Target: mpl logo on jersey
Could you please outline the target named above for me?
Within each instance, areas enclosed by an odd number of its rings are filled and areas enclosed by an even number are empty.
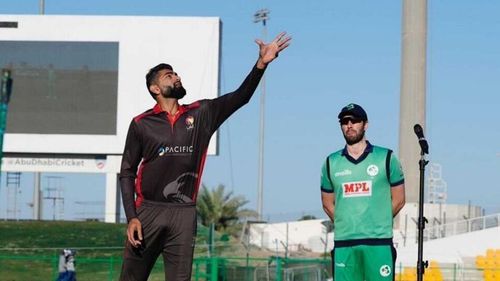
[[[344,198],[352,197],[356,197],[371,196],[372,192],[372,181],[359,181],[355,182],[349,182],[343,183],[343,194]]]

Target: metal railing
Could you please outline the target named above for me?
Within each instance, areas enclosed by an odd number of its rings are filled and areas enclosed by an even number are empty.
[[[499,222],[500,220],[500,214],[495,214],[493,215],[489,215],[487,216],[474,218],[436,226],[428,228],[424,231],[426,239],[430,240],[431,239],[443,238],[445,237],[477,231],[500,226]]]
[[[478,231],[500,226],[500,214],[493,214],[485,216],[473,218],[465,220],[457,221],[450,223],[432,226],[426,226],[423,233],[424,241],[438,239],[452,236],[462,234]],[[403,245],[410,243],[416,243],[417,239],[417,233],[412,234],[407,234],[407,237],[403,236],[402,239],[406,240],[406,243],[400,243]],[[398,241],[395,238],[395,242],[398,243],[402,241]]]
[[[232,257],[198,257],[193,260],[192,281],[310,281],[321,281],[331,279],[331,263],[329,259],[300,259],[276,257],[258,258]],[[48,256],[34,255],[14,255],[0,255],[0,280],[20,280],[24,281],[57,280],[59,255]],[[90,258],[86,257],[76,257],[76,275],[78,280],[89,281],[113,281],[118,280],[123,258],[111,257]],[[148,281],[164,280],[164,273],[163,262],[160,257],[152,270]]]

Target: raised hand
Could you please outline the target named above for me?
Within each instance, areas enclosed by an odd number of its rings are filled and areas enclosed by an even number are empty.
[[[265,68],[265,67],[277,57],[279,53],[290,45],[291,37],[287,36],[286,32],[281,32],[271,43],[265,44],[261,39],[256,39],[255,41],[259,46],[259,58],[257,62],[257,67],[261,69]]]

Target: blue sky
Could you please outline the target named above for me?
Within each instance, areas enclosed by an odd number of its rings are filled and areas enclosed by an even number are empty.
[[[46,14],[192,16],[218,16],[223,22],[222,38],[221,87],[223,92],[230,92],[239,85],[257,58],[257,47],[253,41],[262,35],[262,25],[253,23],[253,13],[264,7],[271,11],[268,27],[269,38],[285,29],[293,38],[292,44],[266,72],[267,77],[264,200],[264,217],[272,220],[293,219],[305,214],[322,215],[319,187],[320,167],[327,154],[345,145],[336,118],[341,107],[350,102],[358,103],[366,109],[370,120],[367,136],[372,143],[398,150],[399,109],[402,1],[374,1],[235,1],[168,1],[92,0],[80,1],[46,0]],[[442,165],[443,177],[448,185],[448,203],[481,205],[488,212],[500,212],[500,114],[498,108],[500,104],[500,2],[488,1],[443,0],[428,2],[427,120],[426,134],[430,144],[429,160]],[[229,119],[220,129],[220,156],[207,158],[203,181],[210,188],[222,183],[237,195],[243,195],[250,201],[248,207],[256,209],[258,164],[259,89],[252,101]],[[104,200],[104,176],[60,174],[66,187],[66,202]],[[0,14],[38,14],[37,0],[12,1],[0,0]],[[31,201],[32,175],[25,173],[22,179],[21,206]],[[5,213],[4,201],[0,202],[0,217]],[[6,196],[3,179],[1,195]],[[29,216],[29,207],[24,207],[24,213]],[[68,217],[74,211],[68,206]]]

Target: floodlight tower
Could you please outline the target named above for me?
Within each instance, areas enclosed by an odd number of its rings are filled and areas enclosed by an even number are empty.
[[[39,0],[39,13],[43,15],[44,13],[45,15],[45,1],[43,0]]]
[[[425,224],[423,205],[423,175],[425,164],[424,154],[429,152],[423,149],[415,139],[414,132],[417,133],[416,125],[420,126],[420,133],[423,137],[422,126],[425,130],[426,80],[427,32],[427,0],[403,0],[402,43],[401,82],[400,104],[399,157],[405,170],[406,203],[419,203],[418,242],[417,281],[422,281],[424,273],[428,263],[423,261],[423,239],[422,235]]]
[[[426,98],[426,64],[427,30],[427,0],[403,0],[402,48],[401,77],[400,108],[399,145],[399,157],[405,173],[406,202],[417,203],[419,198],[419,170],[418,166],[420,154],[420,148],[418,142],[416,142],[413,128],[415,124],[420,124],[425,130],[426,126],[425,118]]]
[[[260,102],[260,107],[259,146],[259,157],[258,180],[258,192],[257,205],[258,219],[262,221],[263,211],[263,182],[264,172],[263,168],[264,164],[264,148],[265,108],[265,95],[266,91],[265,82],[265,73],[262,77],[260,84],[261,89]],[[254,15],[254,23],[262,22],[263,26],[263,40],[266,41],[267,33],[267,26],[266,24],[269,19],[269,15],[270,11],[267,9],[262,9],[257,11]]]

